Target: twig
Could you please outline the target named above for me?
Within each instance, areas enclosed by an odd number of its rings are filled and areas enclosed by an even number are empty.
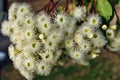
[[[66,3],[66,7],[65,11],[69,10],[68,9],[68,2],[70,1],[67,0]]]
[[[54,7],[55,3],[54,0],[50,0],[51,2],[51,4],[52,2]],[[56,6],[55,5],[55,10],[57,10]]]
[[[113,8],[117,18],[117,23],[120,24],[120,19],[115,7],[114,2],[111,0],[110,1],[110,2]]]
[[[94,8],[93,12],[96,13],[96,7],[97,1],[96,0],[92,0],[95,2],[93,2],[94,4]]]
[[[51,1],[50,4],[49,3],[45,10],[48,14],[51,6]]]
[[[115,8],[114,8],[117,19],[117,23],[120,24],[120,19],[117,12]]]
[[[51,12],[61,0],[60,0],[56,2],[50,10],[49,12]]]
[[[82,4],[83,7],[84,5],[84,0],[82,0],[81,4]]]

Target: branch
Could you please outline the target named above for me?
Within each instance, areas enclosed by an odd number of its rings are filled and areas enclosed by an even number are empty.
[[[93,0],[94,8],[93,12],[96,13],[96,9],[97,1],[95,0]]]
[[[82,6],[84,6],[84,0],[82,0]]]
[[[55,3],[54,4],[52,8],[51,8],[49,12],[51,12],[61,0],[60,0]]]
[[[65,11],[69,10],[68,9],[68,0],[66,2],[66,7]]]
[[[113,8],[117,18],[117,23],[120,24],[120,19],[115,7],[113,0],[110,0],[110,2]]]
[[[114,8],[117,19],[117,23],[120,24],[120,19],[118,14],[115,8]]]

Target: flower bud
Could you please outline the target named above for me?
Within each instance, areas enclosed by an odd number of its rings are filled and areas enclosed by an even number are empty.
[[[107,29],[107,25],[102,25],[102,30],[106,30]]]

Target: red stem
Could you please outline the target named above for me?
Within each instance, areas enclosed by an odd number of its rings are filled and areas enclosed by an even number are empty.
[[[54,0],[49,0],[53,3],[53,7],[55,4]],[[55,10],[57,10],[56,6],[55,5]]]
[[[67,0],[66,3],[66,7],[65,11],[69,10],[68,9],[68,2],[70,1]]]
[[[51,2],[47,7],[46,11],[48,14],[51,6]]]
[[[56,5],[62,0],[60,0],[56,2],[53,1],[55,0],[48,0],[47,4],[41,9],[37,11],[36,10],[36,14],[41,11],[44,10],[49,14],[53,11],[54,13],[54,10],[57,10]],[[52,5],[52,6],[51,7],[51,5]]]
[[[84,0],[82,0],[82,6],[84,6]]]
[[[93,12],[96,13],[96,6],[97,2],[98,1],[94,0],[94,8]]]
[[[54,10],[54,9],[56,6],[61,0],[60,0],[56,2],[50,10],[49,13]]]

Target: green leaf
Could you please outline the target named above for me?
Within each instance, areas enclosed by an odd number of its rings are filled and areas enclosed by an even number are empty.
[[[96,8],[100,15],[105,18],[106,21],[109,21],[111,16],[112,16],[112,7],[108,0],[97,0],[97,4]]]

